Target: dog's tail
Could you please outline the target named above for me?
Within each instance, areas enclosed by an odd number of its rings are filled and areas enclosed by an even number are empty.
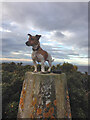
[[[53,59],[50,61],[53,62],[55,60]]]

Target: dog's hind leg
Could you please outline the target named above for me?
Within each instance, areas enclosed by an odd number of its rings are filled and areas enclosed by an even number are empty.
[[[48,61],[49,65],[48,73],[49,72],[51,71],[52,61]]]
[[[42,60],[44,61],[41,61],[41,72],[45,72],[44,63],[46,61]]]
[[[37,64],[35,60],[33,60],[34,68],[35,68],[34,72],[37,72]]]
[[[53,60],[50,54],[48,54],[48,58],[47,59],[49,66],[48,72],[50,72],[51,71],[52,63],[54,60],[54,58]]]

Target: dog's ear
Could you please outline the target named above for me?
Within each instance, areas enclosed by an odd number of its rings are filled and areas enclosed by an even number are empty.
[[[38,39],[38,41],[41,36],[42,35],[40,35],[36,35],[36,36]]]
[[[33,36],[31,34],[27,34],[29,36]]]

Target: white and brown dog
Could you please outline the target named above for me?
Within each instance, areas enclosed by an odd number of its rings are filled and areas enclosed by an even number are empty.
[[[28,34],[29,38],[27,42],[26,43],[27,46],[32,46],[32,50],[33,50],[32,54],[32,58],[34,65],[35,69],[34,72],[37,72],[37,63],[35,62],[41,62],[41,72],[45,72],[44,64],[46,60],[47,62],[48,60],[49,66],[48,72],[52,71],[51,70],[51,66],[53,61],[54,61],[49,53],[48,53],[40,47],[40,43],[39,40],[41,36],[41,35],[32,36],[31,34]]]

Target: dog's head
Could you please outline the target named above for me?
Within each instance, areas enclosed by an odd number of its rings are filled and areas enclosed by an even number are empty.
[[[26,43],[27,46],[33,46],[38,44],[39,42],[39,38],[40,40],[41,35],[37,35],[33,36],[30,34],[28,34],[29,38],[27,42]]]

